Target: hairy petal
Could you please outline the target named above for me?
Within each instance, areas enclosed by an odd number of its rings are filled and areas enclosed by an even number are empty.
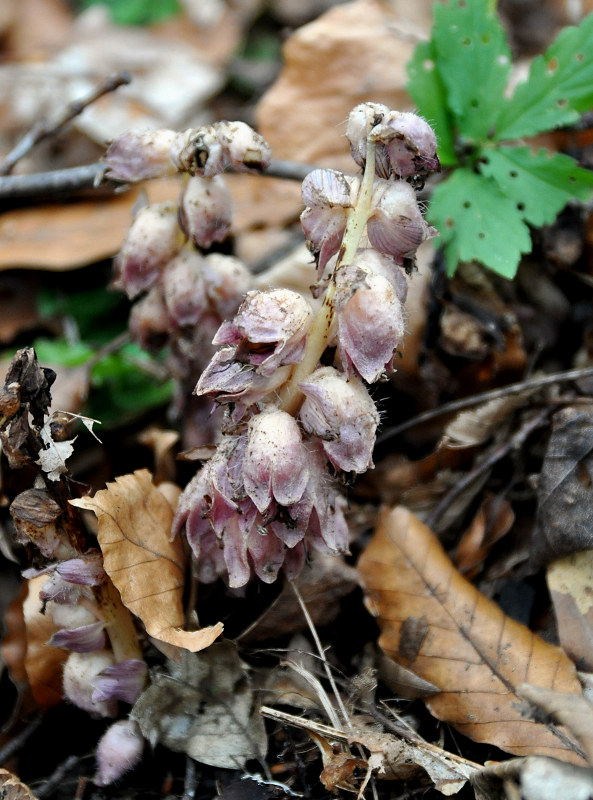
[[[372,455],[379,418],[375,405],[361,381],[354,376],[348,378],[330,366],[315,371],[300,387],[306,398],[300,410],[300,418],[306,431],[320,437],[323,450],[336,468],[346,472],[362,473],[373,466]]]
[[[248,424],[248,441],[243,464],[243,474],[245,490],[260,512],[265,512],[273,498],[281,505],[287,506],[299,502],[307,486],[309,476],[307,451],[302,439],[297,423],[291,415],[277,409],[269,409],[253,417]]]

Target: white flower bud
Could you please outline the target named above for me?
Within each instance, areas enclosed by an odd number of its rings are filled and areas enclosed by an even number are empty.
[[[195,176],[190,178],[181,193],[179,203],[179,218],[181,227],[188,237],[198,246],[205,249],[209,248],[214,242],[221,242],[227,237],[230,231],[232,219],[231,194],[223,178],[219,174],[211,178],[206,178]]]
[[[171,159],[179,171],[185,171],[191,174],[210,177],[221,173],[230,167],[239,172],[248,172],[259,171],[270,164],[271,150],[264,138],[243,122],[221,121],[198,129],[190,129],[179,135],[171,150]]]
[[[136,766],[141,759],[144,747],[144,741],[138,725],[134,720],[121,720],[111,725],[103,735],[98,744],[96,753],[97,763],[97,773],[93,782],[98,786],[107,786],[117,780],[124,774]]]
[[[346,135],[350,143],[351,149],[351,154],[354,160],[359,166],[364,167],[366,161],[367,139],[370,132],[373,128],[381,123],[390,110],[386,105],[372,102],[366,102],[358,105],[350,112],[346,129]]]
[[[95,688],[93,681],[103,670],[114,663],[114,658],[111,652],[104,650],[86,653],[71,653],[64,666],[63,679],[63,688],[65,696],[68,700],[94,717],[112,717],[117,713],[117,701],[113,700],[105,701],[94,701],[92,696]]]

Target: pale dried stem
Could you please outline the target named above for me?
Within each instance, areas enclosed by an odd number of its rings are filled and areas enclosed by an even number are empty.
[[[343,722],[347,727],[350,727],[350,721],[349,716],[336,685],[332,672],[314,624],[311,618],[298,587],[294,581],[290,582],[292,588],[308,626],[319,656],[324,666],[327,678],[335,697],[342,716]]]
[[[313,323],[308,335],[305,352],[302,359],[294,369],[289,380],[279,392],[281,401],[280,408],[294,416],[301,405],[303,395],[299,386],[316,368],[329,340],[334,316],[333,300],[335,292],[335,274],[342,265],[352,263],[364,232],[371,208],[372,193],[375,176],[375,143],[369,139],[367,143],[367,157],[363,179],[355,205],[349,212],[347,223],[336,265],[328,285],[321,308]]]
[[[123,605],[119,593],[109,578],[108,578],[105,583],[95,588],[94,593],[106,623],[106,631],[109,637],[116,663],[120,663],[129,659],[142,659],[143,657],[132,618],[127,608]]]

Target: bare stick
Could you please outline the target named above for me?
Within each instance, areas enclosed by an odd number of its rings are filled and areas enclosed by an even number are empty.
[[[565,381],[573,381],[593,376],[593,367],[584,367],[532,378],[496,389],[487,391],[447,403],[434,409],[422,413],[384,431],[377,439],[377,444],[381,444],[393,437],[409,429],[436,418],[451,413],[512,394],[519,394],[527,390],[533,390]]]
[[[40,715],[30,722],[17,734],[6,743],[0,750],[0,765],[5,763],[15,755],[24,745],[28,739],[37,729],[40,726],[42,719]]]
[[[53,119],[45,119],[38,121],[7,155],[0,164],[0,175],[9,175],[16,163],[34,148],[41,141],[57,134],[66,124],[79,115],[89,106],[104,95],[112,92],[121,86],[129,84],[132,79],[130,74],[124,70],[105,80],[85,97],[79,100],[70,103]]]
[[[57,194],[65,196],[89,189],[112,190],[121,190],[130,186],[118,181],[102,180],[105,164],[100,162],[88,165],[27,175],[16,175],[0,176],[0,200],[9,200],[33,197],[53,197]],[[284,160],[272,159],[270,166],[262,171],[261,176],[301,181],[316,167],[312,165]]]
[[[445,495],[426,519],[426,525],[430,528],[435,528],[442,517],[458,497],[479,477],[489,470],[512,450],[520,448],[531,433],[546,422],[552,410],[547,408],[526,421],[513,436],[508,439],[490,453],[488,457],[454,484],[451,490]]]
[[[50,777],[40,786],[35,790],[35,796],[40,800],[51,795],[63,782],[67,774],[74,769],[81,759],[79,756],[71,755],[58,766]]]

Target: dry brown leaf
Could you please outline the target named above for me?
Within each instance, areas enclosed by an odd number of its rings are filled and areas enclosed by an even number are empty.
[[[541,564],[579,551],[593,548],[593,529],[591,525],[591,512],[593,477],[593,404],[564,407],[553,415],[552,432],[538,482],[538,504],[535,527],[532,539],[532,558],[534,563]]]
[[[0,218],[0,269],[25,268],[45,269],[58,271],[78,268],[112,256],[120,249],[132,219],[132,207],[141,189],[107,198],[62,205],[45,205],[5,212]],[[150,202],[159,202],[176,197],[180,184],[172,179],[164,181],[154,181],[146,187]]]
[[[17,776],[7,770],[0,768],[0,797],[3,800],[36,800],[36,796],[32,792],[27,785],[21,782]]]
[[[593,705],[583,696],[540,687],[525,683],[519,686],[517,690],[518,694],[550,715],[558,722],[568,728],[583,747],[590,765],[593,765]]]
[[[552,562],[547,568],[547,582],[554,608],[557,624],[559,639],[562,647],[572,659],[580,671],[593,672],[593,598],[591,590],[593,583],[593,550],[586,550]]]
[[[26,627],[27,647],[24,664],[34,698],[41,708],[46,709],[56,705],[62,700],[62,667],[69,655],[67,651],[46,644],[57,629],[50,614],[42,614],[42,603],[39,598],[39,593],[48,576],[42,575],[28,581],[28,594],[23,606],[24,619]]]
[[[365,587],[367,607],[377,616],[382,632],[379,643],[387,655],[438,687],[441,692],[425,701],[432,713],[476,741],[487,742],[513,753],[551,755],[565,761],[582,764],[582,758],[571,748],[565,735],[521,716],[515,689],[520,683],[527,682],[577,695],[582,693],[574,665],[561,649],[545,642],[524,626],[505,616],[499,607],[480,593],[460,575],[429,528],[405,508],[397,507],[381,516],[376,533],[360,559],[359,570]]]
[[[510,504],[506,499],[488,494],[480,506],[468,528],[462,536],[455,552],[455,563],[460,572],[470,580],[476,573],[488,554],[492,546],[504,536],[511,528],[515,520],[515,514]]]
[[[169,674],[159,673],[134,705],[130,716],[139,723],[143,735],[155,746],[157,742],[176,752],[183,752],[199,762],[225,769],[243,768],[247,760],[264,758],[267,748],[267,737],[263,721],[257,711],[254,691],[248,667],[239,657],[235,645],[227,640],[216,643],[206,651],[195,655],[184,653],[180,664],[169,663]]]
[[[107,489],[98,491],[94,497],[70,501],[77,507],[94,511],[98,520],[98,540],[103,554],[105,570],[120,593],[124,605],[143,622],[149,635],[160,641],[195,652],[210,646],[223,631],[222,623],[196,631],[183,631],[184,615],[182,600],[185,567],[180,539],[169,541],[173,510],[163,494],[155,487],[148,470],[140,470],[117,478],[115,482],[107,484]]]
[[[500,431],[502,424],[508,420],[512,413],[524,405],[528,393],[509,395],[498,398],[461,412],[446,426],[444,433],[449,447],[454,448],[458,447],[462,448],[480,445],[489,440],[495,433]]]

